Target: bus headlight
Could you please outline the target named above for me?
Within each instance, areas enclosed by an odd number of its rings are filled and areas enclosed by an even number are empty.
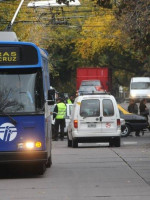
[[[34,146],[34,142],[26,142],[25,145],[26,148],[29,149],[33,149],[35,145]]]
[[[18,144],[18,149],[23,150],[34,150],[32,149],[36,150],[42,147],[42,143],[39,141],[34,142],[30,141],[25,142],[19,143]]]

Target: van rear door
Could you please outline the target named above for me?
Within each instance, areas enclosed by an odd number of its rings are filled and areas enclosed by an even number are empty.
[[[112,100],[113,99],[109,99],[105,98],[107,99],[102,99],[101,108],[101,112],[102,110],[100,118],[101,124],[101,129],[102,133],[116,133],[117,131],[117,120],[114,106],[115,106]]]
[[[99,119],[100,119],[100,100],[98,99],[85,99],[81,101],[79,116],[78,127],[78,131],[81,133],[91,134],[92,132],[95,133],[99,133],[101,129],[101,123]]]

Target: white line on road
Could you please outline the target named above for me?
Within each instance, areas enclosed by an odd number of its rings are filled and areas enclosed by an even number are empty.
[[[135,141],[136,142],[132,141],[134,142],[123,142],[124,145],[133,145],[139,143]]]

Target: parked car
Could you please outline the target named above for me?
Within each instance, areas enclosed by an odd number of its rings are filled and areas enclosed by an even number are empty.
[[[94,95],[88,95],[78,96],[75,100],[74,104],[72,108],[72,115],[71,113],[70,121],[68,127],[68,147],[72,147],[74,148],[78,147],[78,143],[87,143],[96,142],[94,143],[103,142],[109,142],[110,146],[113,146],[120,147],[121,127],[120,117],[119,112],[115,98],[111,95],[102,93],[102,94],[97,95],[93,94]]]
[[[125,125],[122,126],[122,130],[121,135],[122,137],[126,137],[132,132],[139,131],[143,131],[147,129],[148,125],[146,118],[143,116],[131,113],[130,113],[119,104],[118,103],[118,108],[120,113],[120,117],[124,119],[125,121]]]
[[[67,108],[65,120],[66,124],[64,131],[65,135],[67,135],[68,125],[70,121],[70,118],[72,107],[73,104],[66,104]],[[54,128],[55,120],[53,120],[53,111],[55,107],[56,104],[50,107],[51,116],[52,124],[52,136],[54,136],[54,130],[55,132]]]

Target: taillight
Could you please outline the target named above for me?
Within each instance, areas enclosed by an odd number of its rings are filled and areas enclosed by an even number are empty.
[[[120,119],[117,119],[117,126],[120,126],[121,124],[121,123]]]
[[[78,120],[74,120],[74,128],[78,128]]]
[[[103,86],[95,86],[95,89],[98,91],[103,91],[105,90],[101,87]]]

